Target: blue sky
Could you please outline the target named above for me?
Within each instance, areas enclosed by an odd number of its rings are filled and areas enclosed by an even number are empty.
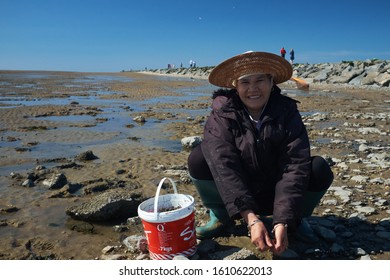
[[[363,1],[359,0],[294,1],[272,0],[225,1],[183,0],[135,0],[0,0],[0,70],[54,70],[77,71],[109,71],[134,70],[148,68],[166,68],[168,63],[187,67],[190,59],[195,60],[198,66],[213,66],[234,55],[250,50],[273,52],[278,54],[283,45],[287,50],[294,48],[297,63],[339,62],[343,60],[390,59],[390,1],[386,0]]]

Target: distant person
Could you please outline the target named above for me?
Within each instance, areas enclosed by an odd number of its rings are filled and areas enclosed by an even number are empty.
[[[292,65],[295,58],[295,56],[294,49],[291,49],[290,52],[290,61]]]
[[[284,58],[285,58],[286,52],[286,51],[283,46],[280,51],[281,56]]]
[[[192,68],[193,66],[193,62],[194,64],[193,60],[190,60],[189,63],[189,67]]]

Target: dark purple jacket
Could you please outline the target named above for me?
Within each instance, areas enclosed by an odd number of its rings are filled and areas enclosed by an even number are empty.
[[[256,129],[235,90],[222,90],[214,96],[211,114],[206,122],[202,147],[203,152],[223,201],[229,214],[233,218],[240,218],[240,211],[251,210],[260,215],[273,215],[273,223],[286,223],[294,230],[300,218],[303,192],[308,186],[311,165],[310,158],[310,147],[307,132],[297,108],[296,101],[288,97],[281,95],[279,87],[275,86],[260,120],[261,124],[259,130]]]

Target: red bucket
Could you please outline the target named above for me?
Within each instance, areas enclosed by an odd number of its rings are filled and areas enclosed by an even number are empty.
[[[173,180],[168,178],[163,178],[160,182],[157,189],[155,197],[147,200],[141,203],[138,208],[138,214],[141,219],[148,244],[150,255],[152,259],[165,260],[169,260],[179,255],[192,256],[196,251],[196,233],[195,228],[194,199],[191,195],[178,194],[176,186]],[[159,195],[162,185],[166,179],[170,181],[174,190],[174,194]]]

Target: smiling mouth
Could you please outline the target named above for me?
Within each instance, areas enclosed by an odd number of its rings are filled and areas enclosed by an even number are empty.
[[[248,96],[248,99],[258,99],[261,97],[257,95],[255,96]]]

